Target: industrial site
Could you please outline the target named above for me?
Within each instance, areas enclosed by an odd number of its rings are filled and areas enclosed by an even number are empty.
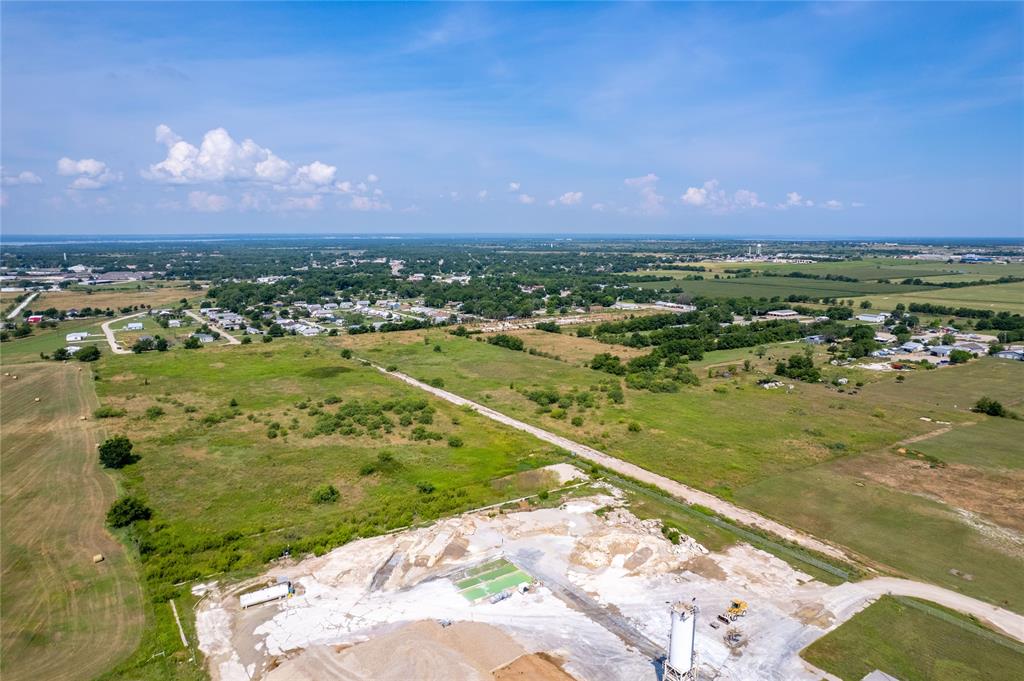
[[[715,554],[686,536],[674,543],[663,535],[659,520],[640,520],[629,511],[618,488],[598,482],[599,493],[538,510],[484,510],[442,520],[429,526],[356,541],[320,557],[281,561],[260,577],[236,584],[204,583],[196,586],[198,642],[216,681],[313,681],[317,679],[452,681],[486,679],[541,679],[547,681],[616,681],[620,679],[820,679],[824,674],[800,658],[800,650],[856,613],[879,595],[870,581],[833,588],[815,580],[772,555],[742,543]],[[582,475],[570,465],[554,466],[565,484]]]

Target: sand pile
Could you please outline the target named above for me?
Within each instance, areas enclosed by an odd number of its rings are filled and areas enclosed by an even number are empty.
[[[267,681],[320,681],[325,678],[354,681],[487,681],[493,679],[492,670],[505,666],[524,654],[523,648],[498,628],[486,624],[470,622],[456,622],[446,628],[434,621],[420,621],[407,624],[359,644],[338,650],[329,646],[316,646],[284,661],[266,677]]]

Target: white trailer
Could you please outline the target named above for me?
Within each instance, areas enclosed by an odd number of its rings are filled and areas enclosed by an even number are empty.
[[[256,591],[240,595],[240,604],[243,609],[268,602],[287,597],[291,590],[291,586],[290,582],[282,582]]]

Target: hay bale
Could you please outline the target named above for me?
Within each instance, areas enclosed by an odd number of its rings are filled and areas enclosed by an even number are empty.
[[[93,557],[93,563],[98,563],[102,562],[106,559],[105,558],[103,554],[95,554]]]
[[[40,402],[41,401],[39,397],[38,397],[34,398],[35,403],[36,402]]]

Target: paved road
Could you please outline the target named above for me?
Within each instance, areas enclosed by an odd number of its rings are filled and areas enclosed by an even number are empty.
[[[223,329],[213,324],[208,320],[203,318],[191,310],[185,310],[186,314],[201,324],[207,324],[212,330],[216,330],[219,334],[227,340],[228,344],[235,345],[239,345],[240,341],[235,337],[229,334]]]
[[[594,449],[511,417],[450,392],[429,385],[400,372],[388,372],[377,365],[377,369],[445,400],[461,406],[468,406],[485,416],[499,422],[530,434],[616,472],[655,486],[666,492],[691,504],[698,504],[711,509],[722,516],[748,526],[759,528],[812,550],[842,560],[849,560],[842,550],[804,533],[792,529],[749,510],[742,508],[710,494],[685,485]]]
[[[690,503],[701,504],[730,519],[746,525],[758,527],[818,552],[842,559],[846,557],[841,550],[804,533],[794,530],[753,512],[601,452],[508,416],[455,394],[429,385],[400,372],[392,372],[375,365],[378,370],[459,406],[468,406],[482,415],[551,443],[617,472],[654,485],[665,491]],[[973,615],[1013,638],[1024,642],[1024,616],[938,586],[904,579],[881,577],[860,582],[842,584],[838,589],[850,590],[863,598],[875,598],[888,594],[916,597]]]
[[[39,293],[32,293],[23,301],[10,313],[7,315],[7,319],[11,320],[16,318],[21,312]]]
[[[121,347],[117,342],[110,325],[147,314],[147,310],[142,312],[136,313],[116,319],[107,321],[101,324],[101,328],[106,338],[112,352],[116,354],[131,354],[131,350],[127,350]]]

